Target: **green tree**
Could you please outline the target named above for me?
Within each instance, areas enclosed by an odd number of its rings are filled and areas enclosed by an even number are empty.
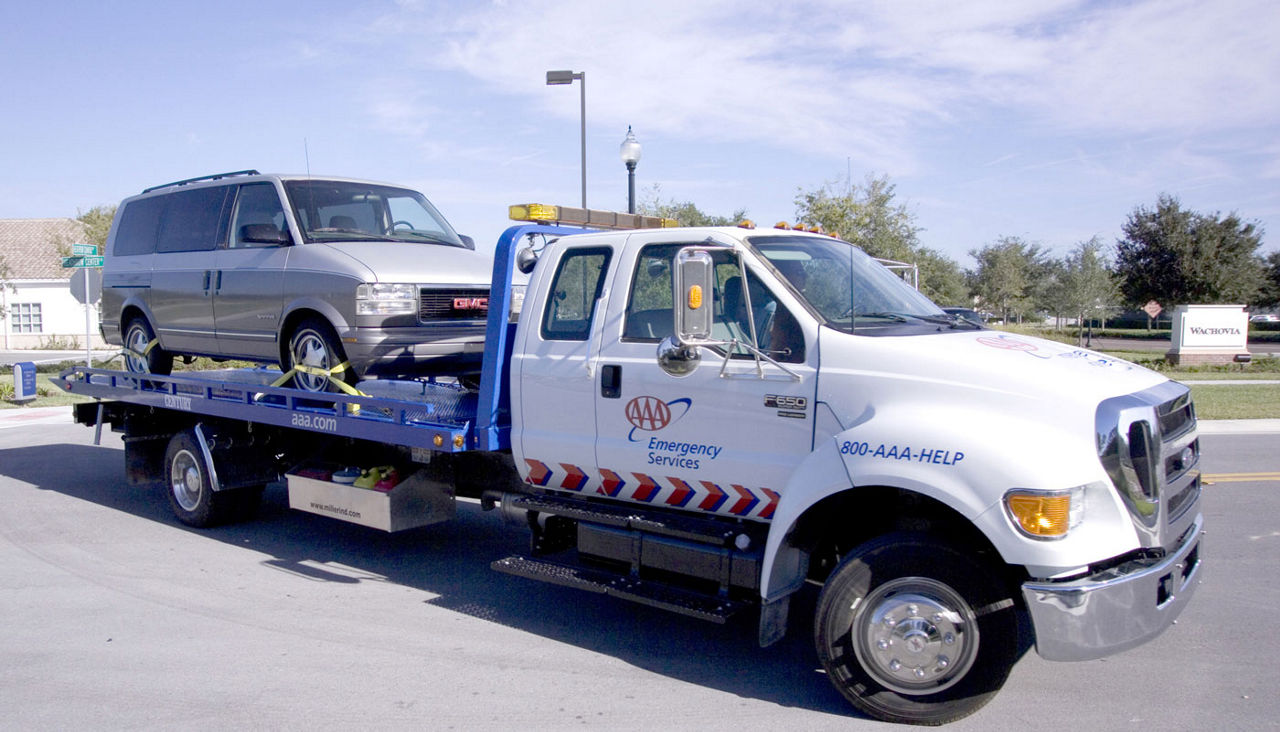
[[[1271,306],[1280,305],[1280,251],[1268,254],[1264,260],[1265,274],[1265,279],[1262,293],[1259,299],[1259,304],[1263,306]]]
[[[1255,253],[1261,244],[1262,230],[1257,224],[1243,222],[1236,213],[1206,215],[1183,209],[1178,199],[1163,193],[1153,209],[1140,206],[1132,212],[1122,229],[1124,235],[1117,243],[1116,268],[1120,289],[1127,303],[1136,306],[1153,299],[1167,306],[1174,304],[1253,303],[1259,296],[1264,276],[1263,265]]]
[[[116,210],[116,205],[99,205],[82,212],[78,210],[76,219],[84,226],[85,234],[85,243],[93,244],[99,247],[100,252],[104,250],[107,238]]]
[[[1060,263],[1060,303],[1064,311],[1076,317],[1083,326],[1086,319],[1104,315],[1117,305],[1120,298],[1119,289],[1109,263],[1103,243],[1096,235],[1088,241],[1079,243]]]
[[[977,261],[977,267],[968,273],[970,290],[984,301],[999,310],[1004,321],[1008,322],[1016,316],[1019,320],[1039,307],[1043,307],[1051,292],[1053,266],[1041,246],[1016,237],[1005,236],[998,239],[996,243],[968,253]]]
[[[680,226],[735,226],[747,218],[746,209],[737,209],[728,217],[712,215],[701,211],[694,203],[687,201],[679,202],[672,200],[663,201],[659,184],[654,184],[642,194],[642,200],[637,203],[637,212],[644,215],[675,219]]]
[[[800,190],[796,198],[796,219],[807,226],[820,226],[826,231],[858,246],[871,256],[913,264],[918,267],[920,291],[938,303],[958,304],[966,301],[964,278],[958,264],[939,252],[920,245],[914,216],[906,206],[895,201],[896,187],[887,177],[869,175],[863,185],[830,183],[811,191]]]

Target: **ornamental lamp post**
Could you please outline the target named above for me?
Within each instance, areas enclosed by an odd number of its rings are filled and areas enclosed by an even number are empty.
[[[581,125],[581,186],[582,208],[586,209],[587,205],[586,196],[586,156],[585,133],[585,72],[576,72],[569,70],[555,70],[546,72],[546,85],[571,85],[575,79],[580,82]]]
[[[625,165],[628,172],[628,213],[636,214],[635,197],[635,180],[634,171],[641,157],[641,147],[632,130],[631,126],[628,126],[628,130],[625,138],[620,147],[620,156]]]

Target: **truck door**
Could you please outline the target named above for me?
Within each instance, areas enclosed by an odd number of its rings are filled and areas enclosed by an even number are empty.
[[[605,285],[613,254],[611,246],[585,246],[561,249],[559,261],[547,264],[554,267],[551,281],[545,287],[542,313],[525,313],[524,317],[537,317],[539,322],[524,330],[524,340],[515,350],[513,369],[520,385],[518,415],[521,474],[534,485],[578,492],[588,491],[596,474],[594,397],[597,378],[594,349],[598,348],[601,314],[597,305],[605,294]]]
[[[786,367],[761,364],[744,348],[701,348],[701,364],[686,376],[673,376],[658,365],[656,355],[661,339],[673,333],[671,260],[681,244],[651,244],[639,250],[633,267],[620,262],[605,324],[595,393],[598,466],[602,481],[598,491],[615,498],[709,513],[764,520],[771,519],[780,491],[799,462],[811,452],[816,388],[816,323],[805,332],[782,288],[765,286],[765,279],[741,268],[736,254],[728,250],[715,253],[715,336],[725,340],[750,341],[753,329],[758,343]]]

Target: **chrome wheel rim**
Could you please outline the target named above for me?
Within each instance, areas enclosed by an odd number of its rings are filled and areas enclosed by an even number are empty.
[[[940,692],[954,685],[968,672],[976,658],[979,642],[976,614],[961,596],[945,584],[929,578],[907,577],[889,582],[877,588],[862,600],[852,622],[851,633],[855,653],[863,668],[882,686],[902,694],[925,695]]]
[[[127,350],[125,355],[126,367],[129,372],[136,373],[150,373],[148,358],[143,355],[137,355],[145,352],[151,340],[146,331],[142,326],[136,324],[128,330],[125,342]]]
[[[323,339],[316,332],[308,330],[299,334],[294,342],[293,357],[295,365],[302,365],[327,372],[333,367],[332,357]],[[315,392],[326,391],[329,377],[311,373],[297,372],[294,377],[296,385],[303,390]]]
[[[194,510],[198,506],[203,486],[202,475],[200,465],[196,457],[186,449],[178,451],[170,465],[170,484],[172,493],[179,506],[184,510],[189,512]]]

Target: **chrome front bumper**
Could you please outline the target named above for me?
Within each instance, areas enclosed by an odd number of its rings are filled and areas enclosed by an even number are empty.
[[[1174,622],[1190,600],[1199,582],[1201,544],[1203,520],[1199,515],[1177,549],[1156,560],[1137,560],[1084,578],[1061,582],[1032,581],[1022,584],[1023,595],[1034,627],[1037,653],[1048,661],[1079,661],[1096,659],[1138,646],[1158,635]]]

